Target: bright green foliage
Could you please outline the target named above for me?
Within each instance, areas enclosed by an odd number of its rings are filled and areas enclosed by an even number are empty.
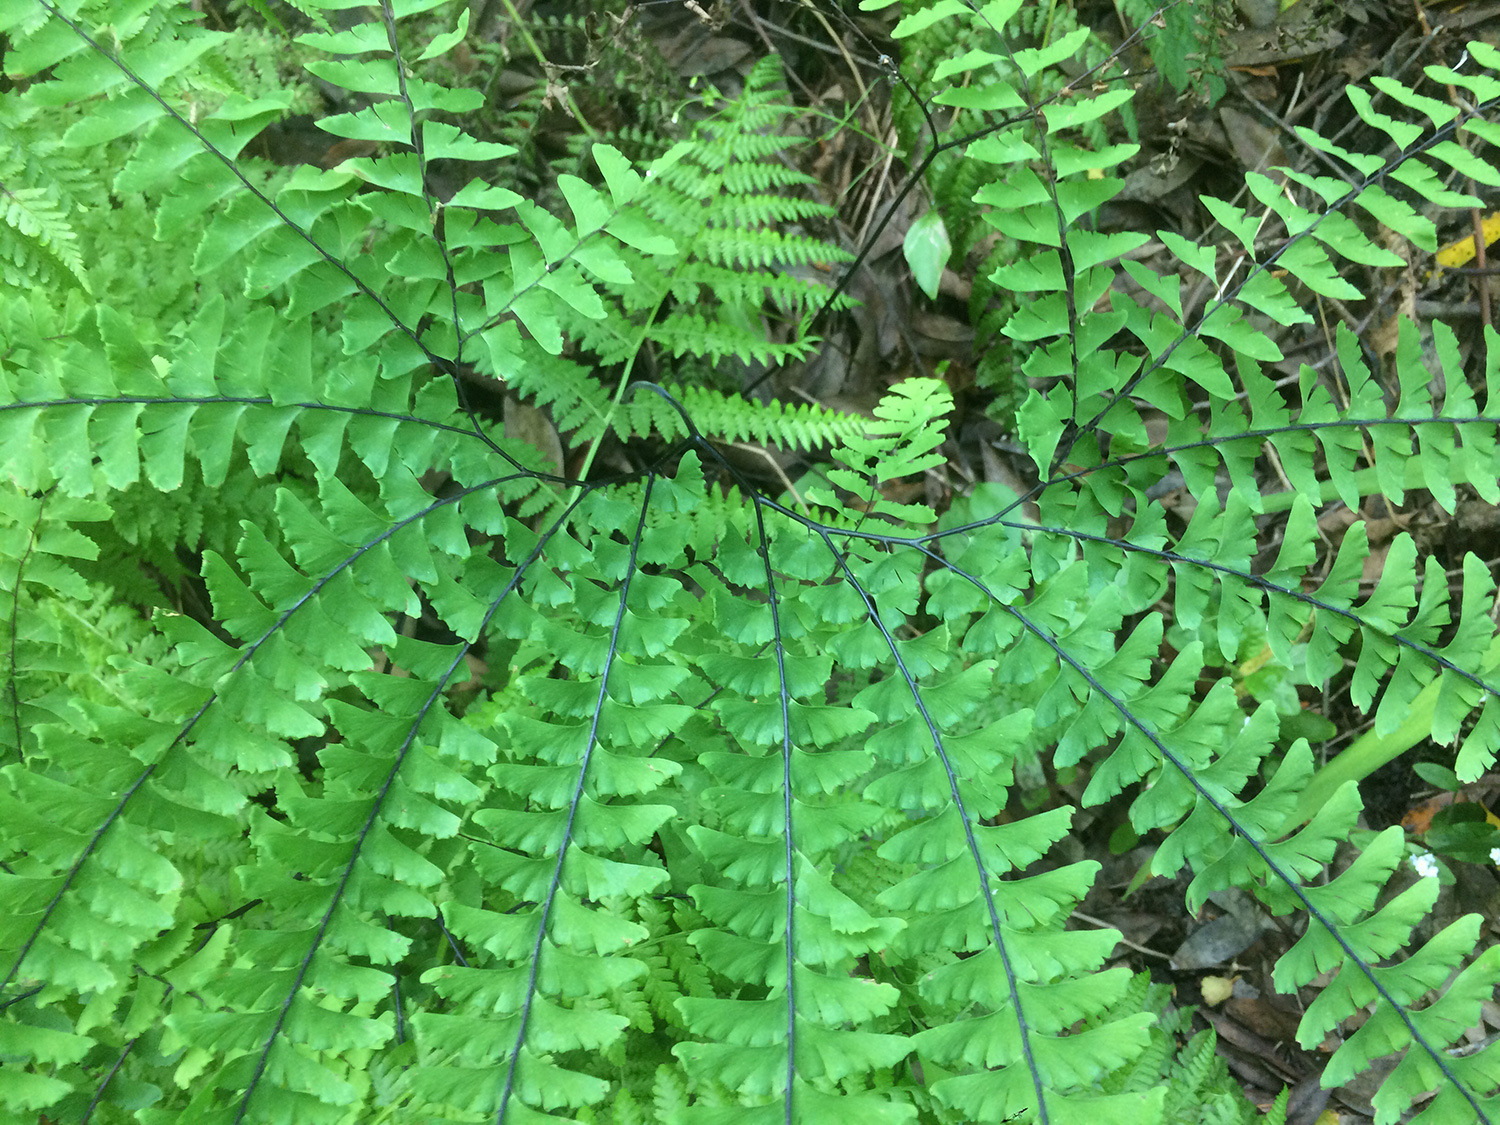
[[[1389,263],[1369,217],[1419,246],[1436,246],[1428,207],[1470,206],[1445,173],[1500,183],[1471,140],[1497,141],[1500,53],[1475,43],[1468,72],[1431,71],[1469,95],[1463,112],[1390,82],[1353,104],[1400,152],[1380,159],[1303,137],[1350,169],[1344,178],[1251,177],[1247,202],[1204,201],[1238,244],[1230,258],[1162,232],[1171,255],[1216,285],[1206,309],[1185,315],[1181,279],[1120,258],[1145,240],[1091,227],[1135,150],[1104,128],[1129,93],[1065,84],[1060,68],[1087,39],[1001,0],[977,12],[956,0],[910,11],[895,33],[938,53],[933,100],[975,117],[945,141],[976,215],[1011,248],[988,281],[1018,295],[1003,332],[1025,358],[1019,432],[1040,480],[1024,499],[986,485],[937,513],[906,487],[943,464],[949,391],[930,379],[898,383],[869,419],[747,402],[698,385],[721,362],[782,364],[816,347],[806,335],[844,255],[816,235],[829,212],[783,163],[791,111],[767,62],[688,139],[644,167],[597,143],[542,206],[507,178],[512,146],[484,131],[481,94],[445,83],[443,60],[468,34],[466,6],[421,0],[360,8],[297,4],[296,50],[349,107],[318,126],[374,149],[329,169],[270,167],[245,154],[254,135],[308,95],[244,63],[256,52],[164,5],[19,0],[0,11],[15,88],[0,105],[30,189],[58,180],[48,223],[9,222],[31,248],[8,259],[34,289],[0,297],[0,588],[6,673],[0,727],[0,1103],[6,1120],[196,1122],[1044,1122],[1240,1121],[1204,1038],[1174,1056],[1157,997],[1109,960],[1118,934],[1067,927],[1099,865],[1067,860],[1072,808],[1039,808],[1025,784],[1041,760],[1088,776],[1085,806],[1123,795],[1158,875],[1189,874],[1188,906],[1228,886],[1250,891],[1298,937],[1274,971],[1278,988],[1306,990],[1305,1047],[1366,1016],[1329,1060],[1330,1085],[1402,1053],[1374,1102],[1385,1125],[1434,1090],[1424,1121],[1500,1121],[1494,1049],[1454,1054],[1500,974],[1473,915],[1418,938],[1437,884],[1384,895],[1404,852],[1393,829],[1326,878],[1360,811],[1348,785],[1303,825],[1293,815],[1315,762],[1269,704],[1247,710],[1223,669],[1251,642],[1319,681],[1350,672],[1350,697],[1391,730],[1423,687],[1438,684],[1432,731],[1466,780],[1491,767],[1500,738],[1492,575],[1471,557],[1453,599],[1441,567],[1399,536],[1370,587],[1361,525],[1320,559],[1317,509],[1422,488],[1451,510],[1461,487],[1500,500],[1500,340],[1490,331],[1477,377],[1446,326],[1430,327],[1440,394],[1418,328],[1406,327],[1385,386],[1341,328],[1337,396],[1308,369],[1290,397],[1262,369],[1282,357],[1259,325],[1304,320],[1308,293],[1357,300],[1338,263]],[[544,407],[577,444],[632,439],[642,468],[629,478],[559,477],[467,403],[474,372]],[[711,439],[831,448],[831,463],[783,498],[753,489]],[[181,553],[201,563],[201,586],[142,621],[106,587]],[[108,168],[122,231],[160,236],[159,280],[115,252],[85,167]],[[1198,502],[1186,527],[1172,526],[1147,493],[1175,468]],[[1255,462],[1271,450],[1295,491],[1262,495]],[[1284,521],[1271,565],[1254,562],[1258,531]],[[648,360],[685,383],[675,396],[639,379]],[[1167,625],[1188,639],[1162,658]]]
[[[1159,1120],[1165,1125],[1250,1125],[1253,1121],[1273,1125],[1285,1125],[1285,1089],[1279,1105],[1263,1116],[1253,1109],[1216,1048],[1216,1036],[1211,1029],[1191,1035],[1194,1009],[1173,1007],[1171,986],[1151,983],[1144,973],[1133,978],[1118,1003],[1129,1010],[1153,1012],[1157,1015],[1146,1048],[1128,1065],[1111,1074],[1104,1087],[1111,1093],[1165,1087]]]
[[[990,181],[991,171],[968,153],[969,142],[992,126],[997,113],[1009,118],[1027,107],[1068,96],[1082,82],[1055,65],[1062,59],[1073,59],[1091,80],[1121,79],[1121,69],[1100,40],[1078,22],[1072,5],[1060,2],[1019,3],[1014,0],[982,6],[974,19],[931,19],[939,9],[917,0],[905,0],[902,29],[903,71],[912,76],[931,76],[939,85],[938,93],[903,80],[892,92],[892,118],[903,148],[924,158],[913,173],[931,196],[932,211],[914,224],[908,239],[922,230],[922,222],[942,218],[935,228],[943,232],[942,257],[934,272],[940,275],[951,240],[955,265],[962,270],[964,256],[983,251],[983,261],[973,272],[970,311],[976,334],[977,382],[997,395],[991,412],[1010,426],[1025,391],[1016,369],[1028,346],[1009,340],[1002,330],[1017,307],[1012,293],[992,275],[997,265],[1014,260],[1018,247],[1005,231],[998,232],[983,219],[984,209],[976,193]],[[1103,123],[1096,119],[1083,126],[1088,143],[1102,147],[1107,133]],[[936,296],[937,278],[926,284],[908,241],[914,277],[930,296]],[[1127,102],[1119,107],[1129,123]],[[945,84],[957,74],[962,81]]]

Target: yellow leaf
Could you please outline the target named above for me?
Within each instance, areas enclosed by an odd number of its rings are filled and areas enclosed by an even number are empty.
[[[1456,267],[1461,266],[1473,259],[1476,252],[1473,236],[1469,234],[1444,246],[1436,255],[1436,261],[1440,267]],[[1495,242],[1500,236],[1500,210],[1493,213],[1482,222],[1481,226],[1486,246]]]
[[[1233,993],[1234,979],[1217,976],[1205,976],[1200,981],[1200,990],[1204,1003],[1211,1007],[1215,1007],[1231,997]]]

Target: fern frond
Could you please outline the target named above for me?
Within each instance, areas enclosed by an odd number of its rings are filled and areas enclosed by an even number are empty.
[[[678,399],[685,413],[702,435],[725,441],[754,441],[793,449],[808,450],[837,445],[866,430],[869,424],[866,419],[832,410],[817,404],[788,405],[774,400],[763,403],[716,393],[703,388],[684,387]],[[637,400],[655,406],[648,423],[637,423],[637,433],[650,428],[669,437],[688,437],[681,415],[652,396],[637,395]]]
[[[0,254],[4,261],[5,284],[16,287],[54,283],[64,277],[89,292],[90,284],[76,242],[76,234],[46,188],[13,187],[0,185],[0,218],[7,233]]]

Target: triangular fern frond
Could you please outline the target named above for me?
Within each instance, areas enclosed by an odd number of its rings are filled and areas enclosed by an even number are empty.
[[[0,186],[0,214],[6,233],[4,246],[0,250],[6,263],[4,280],[8,286],[19,287],[36,283],[55,282],[64,276],[88,292],[89,281],[76,244],[76,234],[46,187]]]

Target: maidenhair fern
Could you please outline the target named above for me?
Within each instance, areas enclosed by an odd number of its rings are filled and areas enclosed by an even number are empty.
[[[1476,42],[1466,70],[1429,69],[1446,102],[1390,80],[1350,102],[1391,144],[1374,157],[1301,133],[1340,173],[1250,176],[1245,199],[1203,201],[1235,241],[1228,256],[1164,231],[1165,273],[1127,256],[1147,238],[1094,225],[1136,148],[1108,139],[1129,92],[1061,77],[1082,36],[1007,38],[1018,0],[915,8],[893,32],[966,47],[907,79],[916,95],[975,119],[950,145],[979,218],[1014,250],[989,279],[1017,297],[1003,332],[1025,358],[1016,427],[1037,479],[1024,497],[987,484],[960,498],[905,485],[938,481],[952,398],[936,380],[898,382],[868,419],[745,401],[703,386],[726,364],[799,360],[845,255],[824,236],[831,212],[785,164],[796,115],[767,61],[684,142],[642,166],[605,143],[556,183],[555,210],[521,194],[477,91],[445,85],[442,59],[470,34],[466,7],[429,0],[297,5],[296,48],[341,109],[317,125],[360,153],[330,167],[277,167],[251,155],[250,141],[313,91],[225,81],[247,53],[169,4],[16,0],[0,11],[10,80],[0,117],[37,147],[11,161],[40,186],[51,168],[109,168],[109,185],[58,191],[51,231],[10,223],[32,246],[9,267],[38,287],[0,296],[0,617],[6,670],[0,726],[0,1102],[7,1120],[181,1122],[703,1122],[1197,1120],[1186,1101],[1212,1084],[1212,1119],[1234,1119],[1202,1039],[1171,1064],[1157,997],[1111,957],[1117,933],[1068,927],[1100,866],[1067,858],[1074,810],[1026,791],[1039,763],[1084,780],[1083,806],[1120,798],[1158,876],[1185,875],[1188,907],[1238,886],[1286,923],[1274,984],[1307,1000],[1300,1043],[1335,1041],[1325,1085],[1399,1055],[1374,1100],[1378,1120],[1500,1121],[1494,1048],[1459,1050],[1500,973],[1472,915],[1418,938],[1437,885],[1391,886],[1405,849],[1398,830],[1362,832],[1354,785],[1302,814],[1317,758],[1269,705],[1245,706],[1227,671],[1252,642],[1318,681],[1347,674],[1352,700],[1389,731],[1422,691],[1436,690],[1431,732],[1468,780],[1492,766],[1500,730],[1493,577],[1470,556],[1452,598],[1443,568],[1399,535],[1372,585],[1361,524],[1323,553],[1318,510],[1422,489],[1451,511],[1461,488],[1500,501],[1500,343],[1489,329],[1472,361],[1447,326],[1403,330],[1388,381],[1340,327],[1336,386],[1306,367],[1293,394],[1266,373],[1283,355],[1263,328],[1307,321],[1310,298],[1360,299],[1341,264],[1394,265],[1393,238],[1434,250],[1433,209],[1478,204],[1445,184],[1449,172],[1495,187],[1500,52]],[[589,466],[572,479],[502,431],[475,390],[488,377],[549,411]],[[722,446],[745,438],[830,453],[783,495],[757,490]],[[136,259],[112,248],[106,197],[132,236],[151,215],[158,247]],[[1152,490],[1175,470],[1197,502],[1186,523],[1170,522]],[[605,439],[625,441],[634,471],[611,477],[593,459]],[[111,584],[157,606],[149,622],[112,601]],[[1290,490],[1264,493],[1257,463],[1273,457]],[[1183,300],[1192,272],[1213,282],[1206,306]]]

